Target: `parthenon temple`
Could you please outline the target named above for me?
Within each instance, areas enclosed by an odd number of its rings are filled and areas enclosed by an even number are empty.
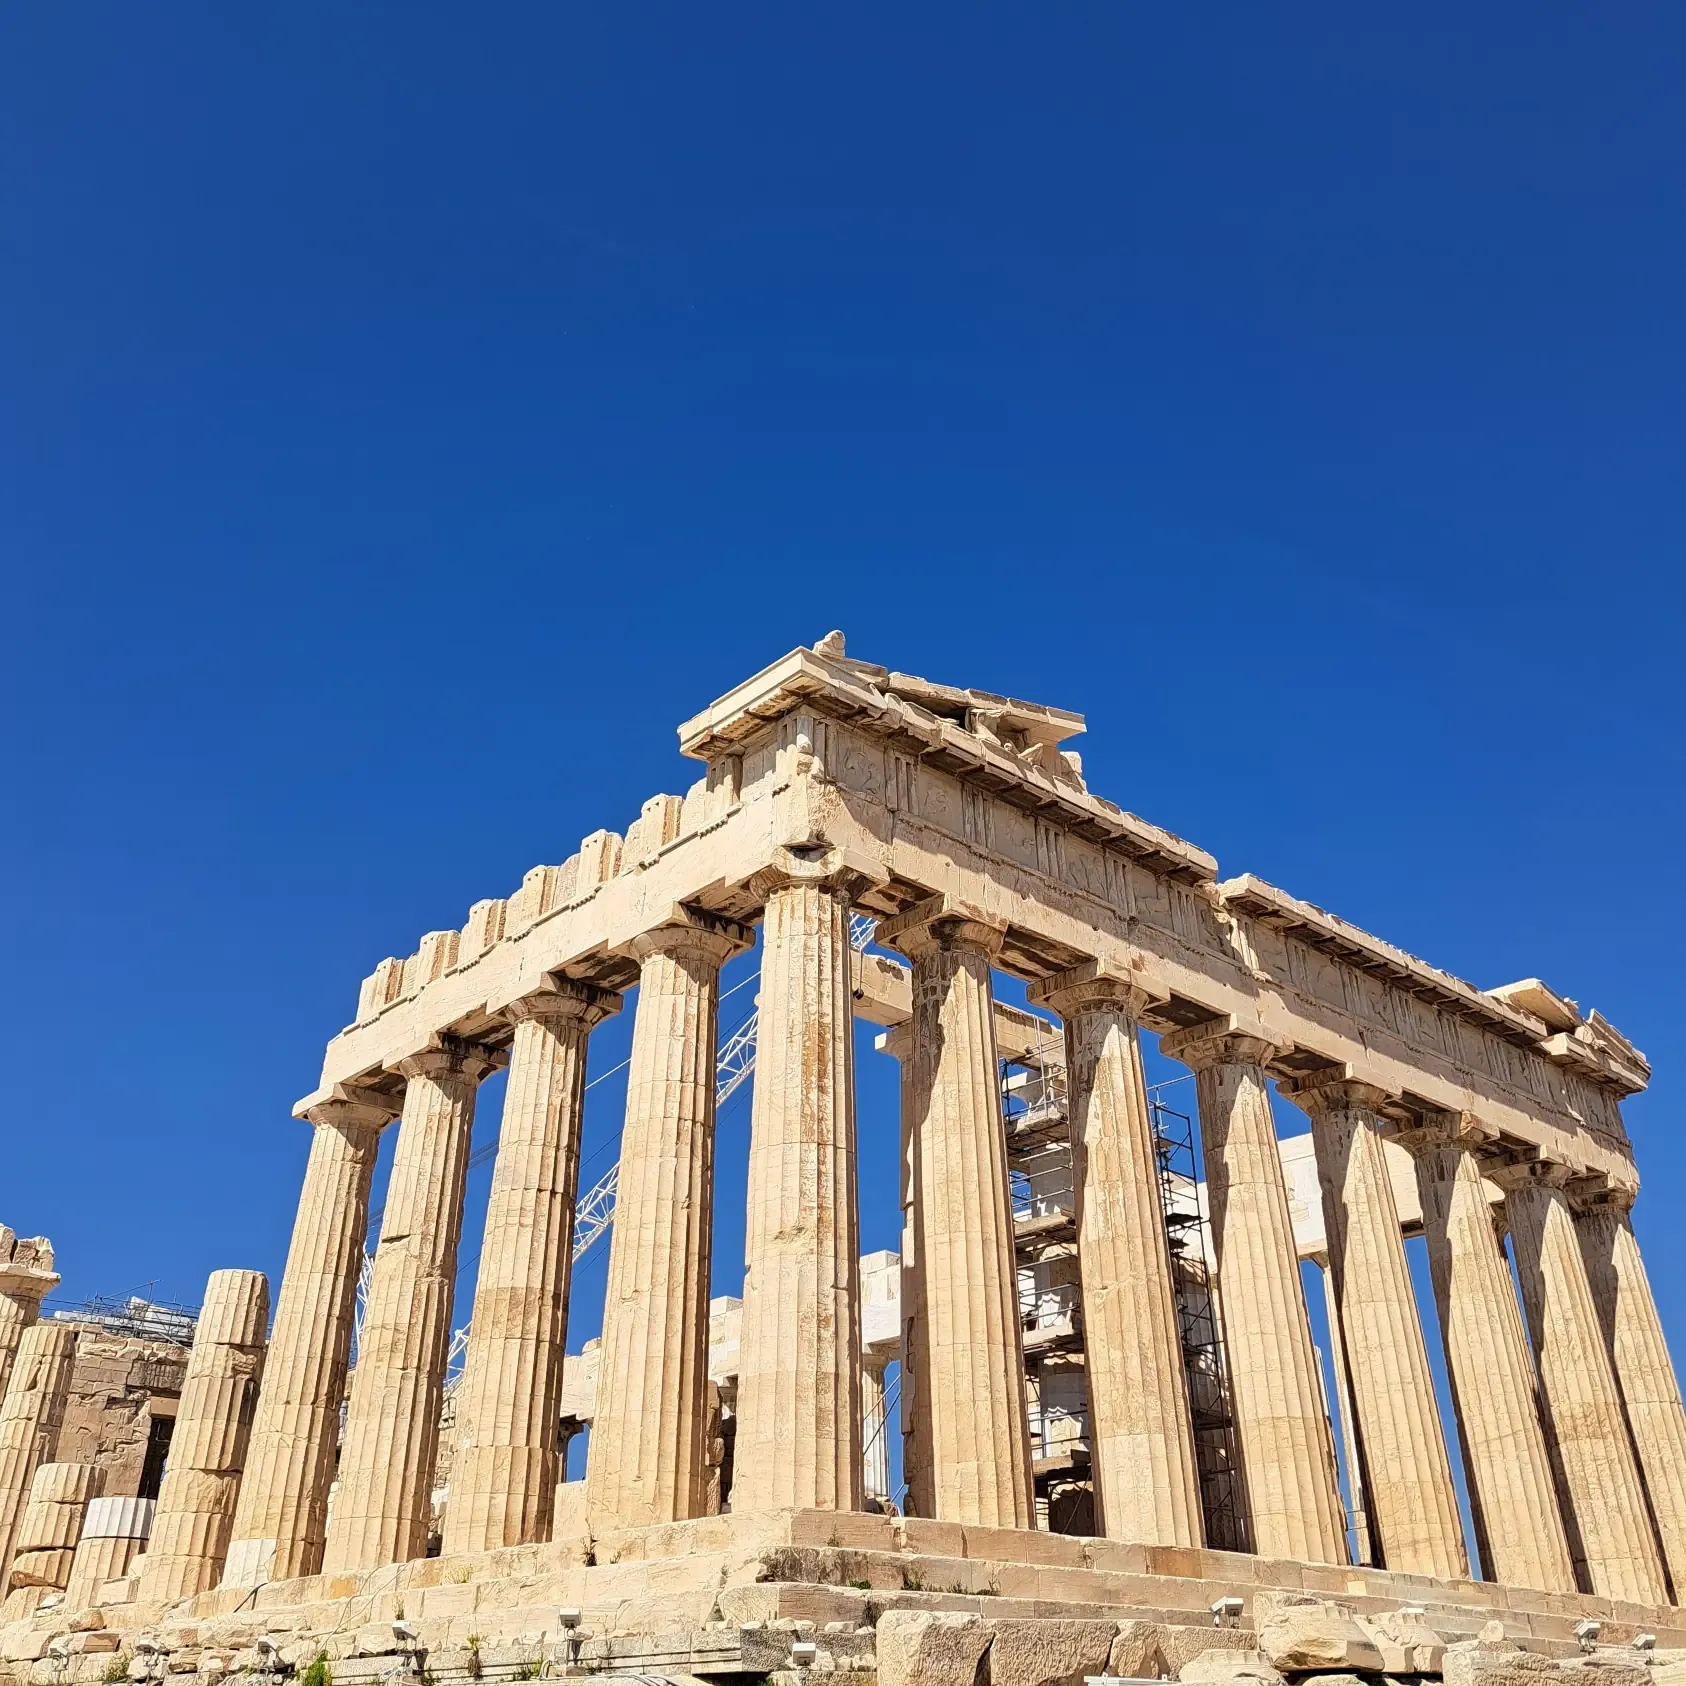
[[[1611,1023],[1536,979],[1479,989],[1129,813],[1086,786],[1076,713],[903,675],[852,657],[836,632],[741,683],[678,728],[703,776],[440,931],[373,969],[296,1115],[310,1139],[290,1248],[274,1297],[258,1271],[217,1271],[198,1315],[155,1497],[61,1436],[80,1324],[39,1312],[54,1254],[0,1230],[0,1682],[240,1673],[277,1678],[320,1660],[336,1681],[579,1672],[728,1680],[832,1670],[858,1679],[1044,1686],[1096,1676],[1221,1681],[1591,1671],[1686,1673],[1686,1413],[1629,1215],[1639,1182],[1619,1103],[1648,1084],[1647,1062]],[[741,1294],[712,1289],[718,1092],[752,1083]],[[619,1161],[607,1183],[581,1189],[589,1043],[623,1004],[632,1023]],[[470,1312],[452,1317],[478,1085],[502,1070],[505,1096]],[[857,1025],[899,1066],[900,1154],[856,1152]],[[601,1338],[567,1354],[573,1260],[607,1234]],[[760,967],[751,1041],[720,1036],[721,968],[752,950]],[[860,1184],[900,1191],[900,1250],[861,1253]],[[370,1190],[386,1136],[391,1169],[377,1233]],[[569,1480],[568,1441],[585,1430],[583,1478]]]

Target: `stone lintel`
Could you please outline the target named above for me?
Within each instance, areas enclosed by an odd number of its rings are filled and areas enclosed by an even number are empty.
[[[911,957],[930,948],[973,949],[994,957],[999,954],[1006,937],[1008,921],[982,907],[941,892],[922,901],[897,916],[879,923],[874,938],[882,946],[895,948]]]
[[[1154,990],[1141,972],[1105,958],[1091,959],[1033,982],[1027,989],[1027,999],[1066,1018],[1087,1008],[1110,1004],[1124,1007],[1137,1020],[1150,1007],[1166,1000],[1164,993]]]

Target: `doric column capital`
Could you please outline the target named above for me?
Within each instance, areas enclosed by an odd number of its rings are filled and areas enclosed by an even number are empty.
[[[932,951],[968,951],[982,954],[993,960],[1000,952],[1006,936],[1007,920],[978,906],[940,893],[919,903],[894,918],[878,923],[874,939],[882,946],[894,948],[911,959]]]
[[[1576,1178],[1576,1173],[1569,1167],[1540,1157],[1484,1168],[1483,1174],[1507,1194],[1540,1189],[1555,1190],[1566,1193]]]
[[[736,921],[682,904],[675,904],[659,922],[628,942],[627,951],[640,961],[657,954],[695,957],[719,967],[736,954],[753,946],[754,934],[750,928]]]
[[[528,1020],[576,1022],[588,1030],[621,1010],[621,994],[583,981],[564,977],[552,977],[543,987],[507,1004],[499,1010],[507,1022],[514,1024]]]
[[[821,842],[780,845],[773,861],[753,874],[747,884],[756,901],[764,904],[777,890],[794,885],[814,885],[852,902],[870,888],[888,882],[888,874],[883,867],[852,852]]]
[[[60,1276],[49,1268],[44,1269],[32,1264],[0,1259],[0,1293],[15,1301],[39,1303],[61,1280]]]
[[[877,1050],[905,1064],[911,1058],[913,1051],[913,1021],[909,1019],[886,1029],[878,1035],[874,1044]]]
[[[501,1056],[495,1051],[453,1036],[442,1035],[435,1039],[435,1045],[396,1061],[394,1069],[407,1079],[419,1077],[434,1079],[465,1077],[476,1083],[506,1062],[507,1056]]]
[[[1097,957],[1038,980],[1027,988],[1027,999],[1067,1019],[1085,1011],[1106,1008],[1120,1008],[1135,1020],[1149,1007],[1166,998],[1145,988],[1141,975],[1107,959]]]
[[[1252,1065],[1261,1067],[1287,1050],[1283,1046],[1256,1032],[1243,1028],[1238,1020],[1231,1016],[1163,1035],[1160,1040],[1160,1052],[1197,1072],[1224,1065]]]
[[[364,1130],[377,1133],[386,1128],[398,1115],[396,1101],[375,1091],[348,1085],[336,1085],[328,1095],[307,1107],[304,1116],[316,1128],[328,1127],[348,1131]]]
[[[1337,1066],[1324,1071],[1277,1079],[1279,1092],[1316,1118],[1320,1113],[1356,1109],[1377,1113],[1394,1098],[1385,1090],[1351,1076],[1349,1067]]]
[[[1389,1131],[1389,1137],[1419,1158],[1450,1149],[1478,1152],[1484,1142],[1494,1139],[1494,1132],[1468,1111],[1427,1111],[1416,1115],[1414,1123]]]

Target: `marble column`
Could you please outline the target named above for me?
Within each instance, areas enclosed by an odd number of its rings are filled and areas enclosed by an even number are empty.
[[[426,1553],[467,1162],[478,1083],[494,1066],[483,1050],[455,1041],[404,1059],[397,1068],[406,1080],[403,1112],[349,1399],[336,1494],[323,1558],[329,1573],[369,1569],[420,1558]]]
[[[23,1332],[0,1412],[0,1591],[12,1558],[17,1532],[37,1468],[54,1456],[64,1415],[78,1336],[73,1325],[40,1321]]]
[[[1150,999],[1130,978],[1101,962],[1089,962],[1033,985],[1029,998],[1054,1010],[1064,1022],[1077,1240],[1081,1277],[1091,1456],[1099,1525],[1105,1537],[1148,1544],[1199,1546],[1203,1529],[1185,1373],[1150,1109],[1147,1100],[1137,1020]]]
[[[269,1303],[267,1278],[255,1271],[219,1270],[210,1276],[188,1360],[177,1417],[137,1595],[142,1602],[174,1602],[214,1586],[224,1563],[263,1370]]]
[[[898,1414],[903,1449],[904,1515],[930,1518],[936,1513],[931,1460],[930,1384],[922,1278],[918,1267],[915,1163],[919,1136],[914,1127],[913,1025],[910,1020],[882,1034],[876,1045],[898,1061],[900,1073],[900,1207],[902,1219],[899,1279],[901,1336],[900,1377]]]
[[[445,1554],[481,1551],[550,1539],[559,1472],[558,1421],[566,1336],[588,1042],[591,1028],[619,1009],[619,995],[565,979],[504,1009],[515,1028],[505,1103],[488,1206],[465,1370],[456,1393],[456,1441],[443,1534]]]
[[[1520,1285],[1537,1362],[1544,1426],[1572,1551],[1585,1571],[1588,1591],[1607,1597],[1657,1605],[1667,1601],[1664,1575],[1614,1373],[1587,1274],[1561,1169],[1533,1164],[1507,1168],[1494,1176],[1504,1189]]]
[[[752,938],[744,926],[680,909],[673,921],[638,937],[632,945],[640,970],[605,1305],[597,1400],[587,1461],[586,1506],[592,1534],[692,1518],[704,1513],[708,1472],[706,1459],[708,1308],[712,1231],[715,1074],[720,966]]]
[[[859,1253],[857,1207],[849,884],[820,862],[794,862],[753,879],[751,892],[764,900],[758,1030],[746,1199],[746,1239],[732,1508],[736,1512],[792,1507],[855,1510],[862,1506]]]
[[[1456,1497],[1376,1112],[1384,1098],[1378,1090],[1332,1073],[1284,1082],[1281,1088],[1310,1114],[1333,1274],[1355,1411],[1373,1553],[1389,1569],[1455,1579],[1469,1574]]]
[[[315,1574],[322,1566],[329,1490],[332,1484],[369,1211],[370,1188],[382,1131],[393,1117],[389,1106],[372,1098],[331,1098],[310,1109],[312,1139],[275,1314],[223,1578],[226,1585],[249,1586]]]
[[[1261,1039],[1220,1026],[1196,1028],[1161,1038],[1160,1051],[1194,1069],[1214,1249],[1237,1439],[1252,1524],[1254,1549],[1262,1556],[1338,1565],[1347,1559],[1345,1528],[1317,1364],[1300,1279],[1300,1269],[1264,1066],[1274,1050]]]
[[[0,1399],[3,1397],[23,1332],[38,1321],[42,1299],[58,1284],[51,1245],[44,1237],[20,1238],[6,1226],[0,1224]]]
[[[1362,1451],[1358,1438],[1337,1295],[1327,1254],[1315,1256],[1324,1303],[1336,1408],[1340,1424],[1341,1443],[1345,1449],[1353,1562],[1366,1567],[1375,1564],[1366,1506]]]
[[[887,1499],[890,1493],[889,1460],[889,1425],[886,1412],[885,1383],[887,1360],[869,1355],[862,1362],[862,1391],[863,1490],[868,1499]]]
[[[1539,1412],[1537,1385],[1513,1282],[1473,1148],[1460,1119],[1449,1116],[1401,1138],[1413,1154],[1435,1294],[1483,1572],[1487,1580],[1567,1594],[1576,1591],[1573,1563],[1557,1498]]]
[[[1686,1419],[1679,1385],[1628,1211],[1630,1196],[1598,1202],[1575,1219],[1590,1285],[1626,1411],[1630,1431],[1677,1600],[1686,1596]]]
[[[920,1342],[925,1422],[929,1427],[931,1509],[938,1520],[1015,1528],[1035,1526],[1015,1248],[993,1016],[991,961],[1001,946],[1005,928],[980,910],[938,896],[877,927],[876,940],[907,955],[912,965],[913,1042],[903,1097],[911,1132],[915,1247],[925,1340]]]
[[[155,1500],[129,1496],[92,1499],[86,1508],[69,1578],[65,1590],[64,1611],[67,1615],[99,1604],[104,1582],[125,1576],[145,1544],[155,1509]]]
[[[62,1590],[68,1585],[88,1503],[102,1494],[106,1472],[96,1465],[49,1462],[37,1467],[17,1530],[15,1551],[6,1576],[0,1576],[8,1589],[39,1588],[44,1592]]]

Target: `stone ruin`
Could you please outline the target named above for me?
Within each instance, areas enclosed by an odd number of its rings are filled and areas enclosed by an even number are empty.
[[[79,1330],[37,1317],[52,1250],[0,1230],[0,1681],[202,1678],[524,1678],[563,1673],[1049,1686],[1094,1677],[1324,1682],[1596,1675],[1609,1686],[1686,1680],[1686,1415],[1628,1214],[1639,1183],[1619,1104],[1649,1081],[1647,1062],[1610,1023],[1534,979],[1482,991],[1251,875],[1222,879],[1211,855],[1090,792],[1072,749],[1080,715],[903,675],[850,657],[836,633],[744,682],[680,728],[680,748],[707,768],[685,796],[654,796],[622,837],[607,831],[372,973],[297,1115],[313,1127],[308,1167],[273,1319],[261,1274],[215,1272],[180,1382],[173,1439],[148,1528],[63,1432]],[[578,1190],[587,1041],[637,988],[601,1341],[564,1357],[575,1220],[601,1203]],[[742,1300],[709,1296],[720,967],[757,941],[760,969]],[[858,1256],[854,1021],[901,1063],[901,1253]],[[509,1075],[463,1372],[450,1386],[451,1308],[477,1084],[502,1067]],[[1143,1069],[1141,1029],[1194,1074],[1204,1175],[1175,1175]],[[1403,1236],[1425,1235],[1456,1428],[1442,1423]],[[353,1368],[352,1341],[379,1139],[398,1129]],[[1301,1290],[1305,1258],[1323,1268],[1335,1380],[1327,1390]],[[905,1495],[889,1496],[885,1374],[896,1365]],[[1310,1136],[1277,1140],[1270,1086],[1308,1115]],[[590,1424],[584,1481],[565,1480],[565,1439]],[[995,1000],[998,974],[1024,981],[1031,1011]],[[1474,1526],[1466,1541],[1449,1447],[1461,1458]]]

